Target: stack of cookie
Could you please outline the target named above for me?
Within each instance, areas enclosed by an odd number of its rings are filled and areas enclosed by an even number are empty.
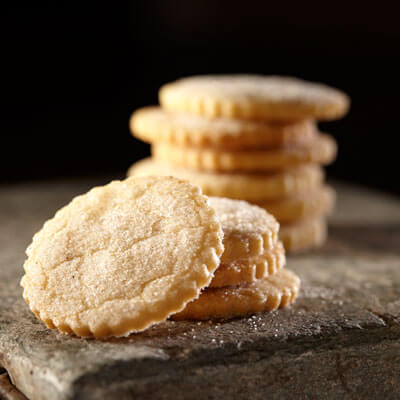
[[[282,244],[278,239],[279,225],[274,217],[261,208],[243,201],[214,197],[209,197],[209,204],[215,210],[223,231],[223,240],[224,250],[220,260],[220,264],[216,270],[209,286],[203,290],[198,298],[188,303],[182,311],[171,317],[176,320],[184,319],[201,320],[243,316],[263,311],[270,311],[287,306],[295,300],[300,288],[300,279],[292,272],[284,268],[286,262],[285,251]]]
[[[349,99],[344,93],[324,85],[302,81],[294,78],[238,75],[234,76],[207,76],[186,78],[162,87],[159,94],[161,107],[149,107],[136,111],[131,118],[130,127],[135,136],[152,144],[152,157],[135,163],[129,170],[128,175],[171,175],[186,179],[200,186],[207,195],[247,200],[264,208],[273,214],[281,224],[280,237],[288,251],[303,250],[320,245],[326,239],[326,217],[333,209],[335,198],[334,190],[324,183],[324,174],[321,166],[331,163],[336,155],[336,142],[332,137],[318,131],[316,121],[321,120],[332,120],[344,116],[349,107]]]

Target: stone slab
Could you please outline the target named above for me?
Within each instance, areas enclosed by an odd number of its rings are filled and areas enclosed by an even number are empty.
[[[26,400],[26,397],[19,391],[14,387],[10,381],[8,374],[5,372],[2,373],[0,370],[0,399],[11,400]]]
[[[32,314],[22,299],[19,285],[25,249],[33,234],[53,212],[77,194],[102,181],[82,180],[69,182],[6,186],[0,188],[0,365],[6,369],[16,387],[30,399],[98,399],[102,398],[185,399],[263,399],[267,397],[273,399],[301,398],[348,399],[370,398],[398,399],[400,391],[400,200],[380,194],[338,184],[339,200],[337,212],[332,218],[329,242],[321,249],[311,253],[289,257],[287,265],[301,276],[303,285],[299,299],[292,308],[218,323],[166,322],[147,331],[127,338],[102,341],[77,339],[48,330]]]

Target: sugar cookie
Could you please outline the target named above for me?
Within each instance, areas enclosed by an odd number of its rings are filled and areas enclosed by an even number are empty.
[[[328,120],[340,118],[346,114],[349,108],[350,101],[348,96],[340,91],[322,84],[309,82],[290,77],[274,76],[240,75],[231,75],[209,76],[205,75],[185,78],[162,86],[159,92],[159,98],[161,106],[168,110],[192,113],[212,117],[225,117],[247,119],[280,120],[284,121],[311,118],[319,120]]]
[[[146,142],[153,143],[165,143],[173,145],[186,146],[221,148],[225,150],[230,149],[260,148],[265,147],[271,148],[306,143],[315,138],[317,131],[315,123],[310,120],[303,120],[286,123],[271,123],[225,118],[210,119],[192,114],[175,113],[164,110],[159,107],[145,107],[134,112],[130,120],[130,128],[134,136]]]
[[[221,257],[221,264],[227,264],[242,259],[259,256],[270,250],[276,245],[278,236],[279,225],[273,216],[269,214],[263,209],[257,206],[249,204],[245,201],[234,200],[225,198],[209,197],[209,203],[216,212],[217,217],[221,224],[224,237],[223,239],[224,251]]]
[[[235,261],[228,264],[221,264],[214,273],[214,277],[209,287],[219,287],[234,286],[245,283],[253,282],[258,279],[264,278],[275,273],[284,266],[286,261],[284,249],[281,242],[277,242],[277,244],[270,250],[259,256],[252,257]]]
[[[306,219],[296,223],[282,225],[280,229],[279,236],[282,241],[285,248],[288,252],[298,252],[321,246],[325,242],[327,235],[327,224],[325,218],[313,218],[311,219]]]
[[[299,146],[295,146],[278,149],[252,150],[242,151],[221,151],[209,148],[205,149],[190,147],[173,146],[164,143],[152,144],[152,151],[153,157],[158,160],[170,163],[178,167],[183,167],[209,171],[267,171],[280,169],[308,163],[327,164],[331,163],[334,159],[336,155],[337,147],[335,140],[331,136],[324,134],[320,134],[312,142]]]
[[[24,288],[24,296],[33,312],[51,328],[85,337],[90,336],[101,338],[113,335],[120,336],[144,329],[183,309],[187,303],[198,296],[201,289],[209,284],[218,265],[222,251],[222,230],[214,210],[208,204],[208,199],[202,195],[198,187],[172,177],[154,177],[138,178],[134,177],[123,181],[115,181],[105,186],[95,188],[74,200],[55,214],[34,237],[27,251],[28,258],[24,264],[25,274],[21,283]]]
[[[235,287],[217,288],[208,288],[203,291],[199,298],[187,304],[184,310],[179,313],[171,317],[176,320],[181,320],[185,319],[200,320],[237,317],[251,314],[263,311],[270,311],[284,307],[294,302],[300,288],[300,280],[297,275],[292,272],[282,268],[281,270],[267,278],[261,279],[251,283]]]
[[[266,209],[271,214],[281,223],[289,223],[298,220],[318,216],[327,215],[331,213],[333,209],[335,201],[335,192],[332,187],[325,185],[314,190],[305,192],[292,196],[276,200],[256,203],[261,207]]]
[[[324,173],[323,169],[316,165],[307,165],[290,168],[278,172],[250,174],[236,173],[212,173],[174,167],[168,164],[157,161],[151,158],[147,158],[137,162],[131,166],[128,172],[128,176],[141,176],[158,175],[175,176],[182,179],[188,180],[200,186],[204,194],[211,196],[226,197],[236,199],[243,199],[251,201],[260,201],[270,199],[276,199],[296,194],[305,191],[310,191],[319,186],[322,182],[324,178]]]

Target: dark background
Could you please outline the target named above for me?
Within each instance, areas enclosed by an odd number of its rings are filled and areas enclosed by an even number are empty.
[[[135,108],[157,102],[157,89],[164,83],[186,75],[210,73],[237,73],[286,74],[330,84],[346,91],[352,98],[352,111],[344,120],[323,124],[322,128],[334,134],[340,145],[339,159],[328,170],[330,176],[400,193],[398,136],[399,132],[399,61],[400,27],[397,10],[386,2],[348,2],[343,4],[332,2],[206,1],[143,1],[125,2],[15,2],[3,8],[0,19],[2,79],[1,98],[1,150],[0,181],[4,182],[89,175],[124,173],[130,164],[148,153],[148,147],[129,136],[128,117]]]

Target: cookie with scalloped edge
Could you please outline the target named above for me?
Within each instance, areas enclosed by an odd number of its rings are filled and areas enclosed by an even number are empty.
[[[341,91],[323,84],[305,81],[297,78],[280,76],[244,75],[203,75],[184,78],[162,86],[159,92],[160,105],[166,110],[196,114],[211,117],[223,117],[245,119],[272,120],[288,121],[305,119],[332,120],[343,117],[348,111],[350,104],[350,98]]]
[[[284,269],[280,269],[277,273],[266,278],[260,279],[252,283],[221,288],[208,288],[203,291],[199,298],[187,304],[184,310],[172,316],[173,320],[202,320],[228,318],[244,316],[264,311],[270,311],[288,306],[294,302],[300,289],[300,280],[298,276],[291,271]]]
[[[335,159],[337,150],[336,142],[331,135],[321,134],[309,142],[305,144],[276,149],[265,149],[241,151],[231,151],[207,148],[207,149],[188,147],[175,146],[163,143],[152,144],[152,155],[157,160],[170,163],[178,167],[182,167],[208,171],[222,171],[226,172],[237,171],[271,171],[291,167],[298,165],[312,163],[325,165],[330,163]]]
[[[283,246],[281,242],[277,242],[277,244],[270,250],[259,256],[252,257],[245,259],[240,259],[228,264],[221,264],[214,273],[214,277],[209,287],[220,287],[233,286],[245,283],[253,282],[257,280],[274,274],[284,266],[286,262],[285,253]]]
[[[234,200],[226,198],[213,197],[209,197],[209,204],[215,210],[218,220],[220,221],[224,236],[223,240],[224,250],[221,259],[221,264],[229,264],[238,260],[262,255],[276,246],[278,238],[279,224],[274,217],[258,206],[250,204],[246,201]]]
[[[307,218],[330,215],[334,207],[336,195],[334,189],[328,185],[324,185],[311,191],[303,192],[299,194],[276,200],[261,202],[257,203],[260,207],[264,208],[276,218],[281,223],[288,223]]]
[[[327,235],[327,223],[325,218],[321,217],[314,218],[310,218],[287,224],[282,224],[280,229],[279,236],[282,241],[286,251],[289,252],[300,252],[319,247],[326,241]]]
[[[187,180],[201,187],[204,194],[211,196],[226,197],[236,199],[243,199],[254,202],[259,202],[267,200],[276,199],[297,194],[306,191],[310,191],[321,185],[324,178],[324,172],[322,168],[317,165],[303,165],[292,168],[287,168],[281,171],[262,173],[216,173],[212,172],[198,171],[191,169],[175,167],[167,163],[154,160],[153,158],[146,158],[133,164],[127,172],[128,176],[145,176],[158,175],[175,176],[179,178]]]
[[[148,143],[165,143],[180,146],[208,147],[225,149],[273,148],[306,143],[312,140],[317,135],[317,129],[314,122],[308,119],[290,122],[270,122],[243,120],[228,118],[209,118],[190,114],[170,112],[154,106],[139,109],[134,112],[130,120],[130,129],[134,136]]]
[[[27,259],[24,265],[25,273],[21,283],[24,289],[23,295],[32,311],[50,328],[56,328],[65,333],[73,333],[78,336],[102,338],[110,336],[122,336],[145,329],[153,324],[163,321],[170,315],[183,309],[188,302],[198,297],[202,288],[209,285],[223,250],[221,225],[213,208],[197,186],[172,177],[135,177],[122,181],[115,181],[105,186],[94,188],[87,193],[77,197],[54,215],[34,237],[27,251]]]

